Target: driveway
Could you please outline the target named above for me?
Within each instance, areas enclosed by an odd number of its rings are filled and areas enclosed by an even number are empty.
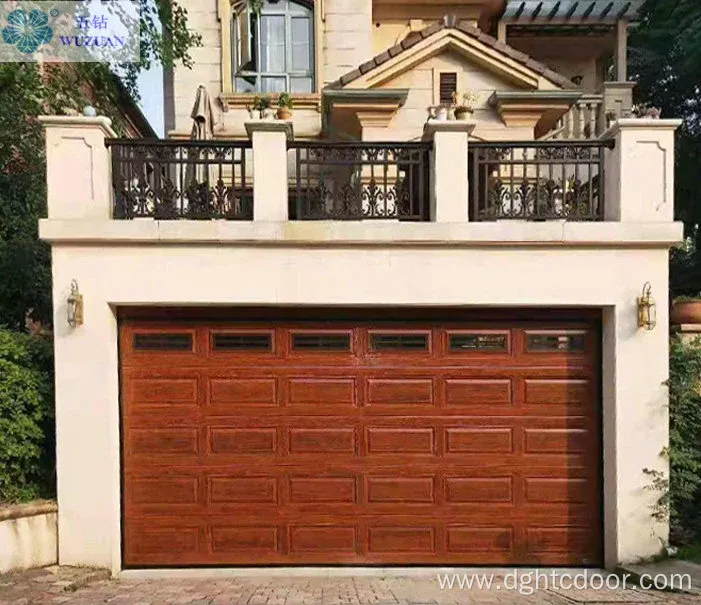
[[[352,577],[288,576],[259,572],[257,576],[174,579],[107,579],[105,572],[81,569],[52,567],[44,569],[0,576],[0,604],[35,605],[53,604],[92,605],[107,603],[118,605],[431,605],[463,605],[473,604],[496,605],[562,605],[607,603],[688,605],[701,603],[701,597],[636,589],[566,589],[541,586],[535,590],[534,577],[519,576],[521,590],[508,590],[514,583],[515,573],[492,570],[471,571],[465,576],[473,579],[473,588],[459,588],[456,583],[452,589],[440,587],[436,573],[427,570],[407,576],[356,576]],[[493,574],[491,589],[474,586],[480,574],[485,574],[483,582]]]

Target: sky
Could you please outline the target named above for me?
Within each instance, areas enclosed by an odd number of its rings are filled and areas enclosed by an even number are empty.
[[[163,77],[162,66],[159,64],[153,66],[150,70],[142,72],[139,76],[138,85],[141,98],[139,102],[140,107],[153,128],[160,137],[164,136],[163,90]]]

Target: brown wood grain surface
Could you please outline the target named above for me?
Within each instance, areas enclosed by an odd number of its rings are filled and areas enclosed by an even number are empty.
[[[122,319],[120,328],[123,465],[123,558],[126,566],[300,564],[393,564],[596,565],[601,563],[599,336],[595,321],[518,322],[506,319],[457,323],[306,322],[276,321],[239,323],[223,321]],[[341,348],[346,341],[350,350],[296,348],[318,342]],[[215,351],[215,343],[233,343],[244,349]],[[174,350],[155,350],[160,342],[178,343]],[[268,335],[271,350],[262,349]]]

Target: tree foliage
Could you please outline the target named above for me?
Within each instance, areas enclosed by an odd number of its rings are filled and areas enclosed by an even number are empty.
[[[682,544],[701,539],[701,341],[686,343],[677,336],[672,338],[670,350],[670,445],[669,450],[670,468],[669,491],[668,496],[671,519],[672,538],[678,543]]]
[[[24,501],[39,497],[50,497],[53,491],[54,475],[53,403],[51,372],[51,345],[49,341],[0,328],[0,502]]]
[[[50,252],[48,246],[38,239],[38,219],[46,216],[46,201],[44,139],[43,130],[37,118],[43,114],[59,114],[80,113],[85,105],[94,105],[100,114],[111,117],[116,131],[123,132],[124,125],[117,110],[117,102],[125,87],[134,97],[138,96],[136,83],[139,72],[159,62],[167,68],[178,63],[191,67],[190,49],[200,44],[200,35],[187,29],[187,11],[176,2],[169,0],[141,0],[141,63],[118,66],[122,79],[118,79],[108,65],[98,63],[64,64],[0,63],[0,277],[0,323],[16,329],[24,328],[26,314],[46,325],[51,323]]]

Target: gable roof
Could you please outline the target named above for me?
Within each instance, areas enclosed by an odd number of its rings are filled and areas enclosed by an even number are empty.
[[[456,30],[499,52],[562,88],[573,88],[574,84],[567,78],[525,54],[487,34],[478,28],[465,23],[460,23],[455,15],[447,15],[441,20],[420,31],[409,35],[403,41],[371,59],[352,71],[343,75],[336,82],[329,84],[327,88],[341,88],[360,78],[407,51],[421,42],[436,35],[445,30]]]

